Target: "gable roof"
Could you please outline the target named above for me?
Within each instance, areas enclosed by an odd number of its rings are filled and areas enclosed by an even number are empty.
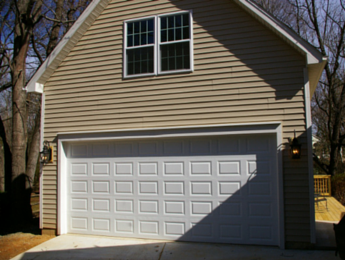
[[[302,38],[294,31],[289,27],[274,17],[252,1],[250,0],[233,0],[250,14],[260,22],[270,29],[278,36],[281,38],[300,53],[305,56],[308,68],[309,79],[310,93],[310,98],[311,98],[316,88],[324,68],[327,62],[327,57],[322,56],[322,54],[314,47],[309,43]]]
[[[106,7],[111,0],[93,0],[74,24],[61,40],[30,80],[26,87],[27,91],[30,92],[43,93],[44,85],[49,78],[87,30]],[[308,67],[311,97],[316,87],[328,58],[322,56],[314,47],[300,37],[291,29],[258,6],[250,0],[232,0],[240,6],[252,16],[271,30],[300,53],[305,56]]]

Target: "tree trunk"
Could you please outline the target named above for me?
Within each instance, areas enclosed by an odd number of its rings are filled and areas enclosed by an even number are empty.
[[[26,188],[31,188],[32,190],[32,184],[34,180],[40,149],[40,121],[41,117],[40,108],[39,106],[37,113],[36,112],[35,124],[29,149],[28,150],[28,158],[27,162],[26,175],[27,177],[30,181],[30,187],[27,186]]]
[[[1,137],[3,147],[3,151],[2,151],[4,156],[3,160],[4,166],[4,191],[9,192],[10,192],[12,172],[12,158],[11,153],[10,146],[7,139],[6,134],[5,127],[1,117],[0,115],[0,139]]]
[[[29,45],[30,34],[32,30],[25,22],[29,1],[25,0],[17,1],[17,7],[14,34],[14,46],[12,70],[12,115],[12,181],[11,194],[12,220],[16,223],[31,220],[32,217],[30,205],[30,190],[26,190],[27,181],[26,172],[26,143],[27,139],[26,116],[26,91],[23,90],[26,80],[26,68],[25,63]]]
[[[5,191],[5,164],[4,162],[5,160],[4,143],[1,137],[0,138],[0,193]]]

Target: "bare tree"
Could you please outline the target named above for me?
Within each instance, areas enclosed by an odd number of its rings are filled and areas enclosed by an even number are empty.
[[[308,41],[324,55],[328,57],[328,62],[325,67],[323,74],[313,97],[312,103],[313,121],[313,131],[320,141],[318,145],[319,154],[314,154],[314,161],[320,168],[325,173],[332,175],[342,171],[343,167],[341,155],[341,148],[344,146],[345,134],[344,124],[345,102],[344,45],[345,19],[345,0],[325,0],[321,1],[313,0],[256,0],[260,5],[268,10],[286,23],[302,37]]]
[[[11,0],[0,2],[0,95],[11,96],[13,101],[7,105],[4,98],[0,101],[0,191],[4,191],[4,186],[11,196],[12,216],[19,219],[31,219],[30,198],[34,176],[36,171],[39,152],[40,128],[40,108],[41,96],[34,94],[26,94],[25,87],[28,80],[51,52],[62,37],[72,25],[88,4],[89,0]],[[11,167],[4,167],[10,163],[5,163],[7,157],[1,148],[8,148]],[[3,179],[7,176],[5,186]],[[9,128],[12,134],[8,134]],[[11,182],[7,182],[10,176]]]

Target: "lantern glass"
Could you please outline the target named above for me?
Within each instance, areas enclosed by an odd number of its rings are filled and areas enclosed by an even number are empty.
[[[41,159],[41,163],[45,164],[51,161],[52,150],[51,149],[48,142],[46,140],[44,143],[43,150],[44,151],[40,152]]]
[[[293,160],[294,159],[300,159],[301,153],[301,146],[296,138],[294,138],[290,146],[291,148],[291,152]]]

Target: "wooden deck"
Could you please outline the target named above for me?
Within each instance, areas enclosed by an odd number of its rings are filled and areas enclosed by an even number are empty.
[[[315,220],[318,221],[324,221],[339,222],[341,218],[345,213],[345,207],[337,201],[334,197],[330,196],[325,196],[323,197],[319,197],[315,198]]]

